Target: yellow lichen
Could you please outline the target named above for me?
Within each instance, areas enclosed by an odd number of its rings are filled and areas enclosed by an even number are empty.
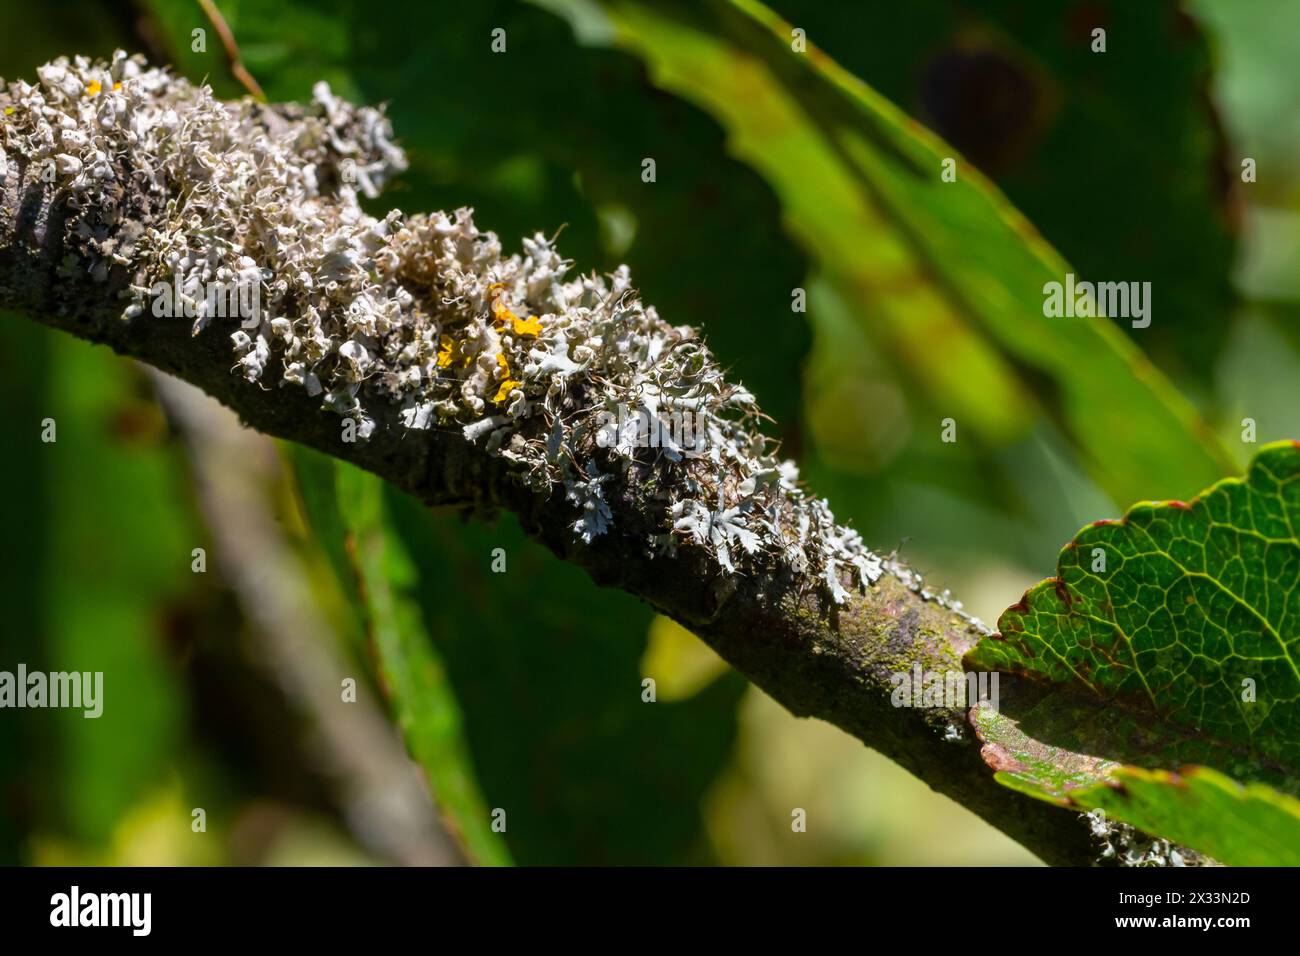
[[[522,383],[512,379],[508,362],[503,354],[497,354],[498,366],[503,370],[504,377],[498,390],[493,399],[497,404],[506,400],[513,389],[522,387]]]
[[[504,289],[504,283],[493,283],[487,288],[488,295],[492,296],[491,308],[494,319],[498,322],[509,323],[514,334],[520,336],[538,336],[542,329],[538,316],[521,319],[512,312],[509,307],[503,304],[501,300],[501,294]]]
[[[439,368],[448,368],[452,363],[456,345],[455,341],[451,336],[444,333],[440,337],[440,342],[437,360],[437,364]]]

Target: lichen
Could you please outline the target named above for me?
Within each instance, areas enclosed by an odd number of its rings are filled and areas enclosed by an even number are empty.
[[[1106,866],[1143,867],[1194,867],[1219,865],[1213,860],[1201,854],[1176,845],[1165,839],[1149,837],[1127,824],[1109,819],[1103,810],[1098,809],[1079,815],[1088,827],[1097,849],[1096,864]]]
[[[317,83],[309,107],[221,102],[201,87],[119,52],[108,62],[61,59],[38,69],[39,83],[13,82],[0,95],[0,177],[16,157],[69,199],[68,265],[106,280],[114,269],[126,272],[123,321],[154,322],[159,283],[175,287],[193,319],[192,333],[229,335],[236,374],[264,386],[300,388],[354,424],[358,440],[372,436],[377,406],[390,405],[406,430],[455,429],[483,452],[508,459],[519,479],[543,495],[561,487],[573,511],[572,534],[588,543],[612,532],[621,509],[648,517],[647,552],[702,549],[726,576],[779,566],[838,604],[890,573],[919,595],[963,615],[959,604],[926,588],[918,574],[867,548],[854,530],[837,524],[826,502],[809,494],[759,426],[760,412],[753,394],[729,380],[693,328],[670,325],[636,294],[626,265],[607,275],[571,275],[571,264],[541,232],[523,240],[521,253],[506,256],[495,234],[479,230],[469,209],[408,216],[396,209],[377,219],[359,205],[407,165],[382,110],[351,106]],[[253,317],[214,314],[207,291],[213,283],[253,285],[259,307]],[[664,442],[606,441],[608,421],[662,422]],[[685,448],[670,425],[688,415],[700,440]]]

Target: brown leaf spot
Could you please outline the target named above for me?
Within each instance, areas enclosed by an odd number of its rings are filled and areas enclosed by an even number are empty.
[[[1025,766],[1003,747],[996,743],[990,742],[984,744],[981,748],[981,757],[987,765],[996,772],[1020,772],[1027,770]]]
[[[920,82],[919,96],[923,118],[962,154],[987,173],[1003,173],[1019,165],[1041,137],[1047,125],[1050,100],[1044,78],[1016,51],[986,47],[982,41],[969,41],[940,52],[924,68]]]

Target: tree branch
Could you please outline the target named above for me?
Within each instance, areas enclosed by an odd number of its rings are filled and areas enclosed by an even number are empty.
[[[477,232],[467,215],[372,219],[357,206],[354,184],[367,191],[402,165],[380,114],[343,105],[319,87],[312,108],[217,103],[208,92],[119,57],[112,64],[61,63],[45,68],[40,86],[17,83],[1,94],[0,305],[159,368],[212,394],[258,431],[307,445],[375,473],[429,504],[510,509],[530,534],[603,585],[624,589],[681,623],[795,715],[826,719],[884,754],[1054,864],[1087,864],[1096,852],[1082,818],[996,784],[960,708],[895,708],[893,674],[956,671],[982,627],[895,562],[867,550],[769,454],[755,428],[752,397],[724,380],[690,329],[669,327],[631,294],[625,274],[563,282],[565,267],[541,235],[525,243],[528,256],[501,259],[494,235]],[[162,280],[201,300],[204,286],[247,273],[250,258],[271,308],[243,333],[235,320],[197,310],[194,323],[155,315]],[[628,402],[657,416],[685,406],[699,414],[708,440],[701,450],[625,447],[619,429],[603,444],[596,415]],[[1002,674],[1001,696],[1015,694],[1014,679]]]

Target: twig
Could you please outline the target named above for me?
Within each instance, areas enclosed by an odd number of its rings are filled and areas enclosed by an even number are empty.
[[[213,0],[197,0],[209,19],[221,40],[228,57],[232,74],[259,102],[266,102],[267,99],[262,89],[255,79],[242,63],[238,46],[233,34]]]

